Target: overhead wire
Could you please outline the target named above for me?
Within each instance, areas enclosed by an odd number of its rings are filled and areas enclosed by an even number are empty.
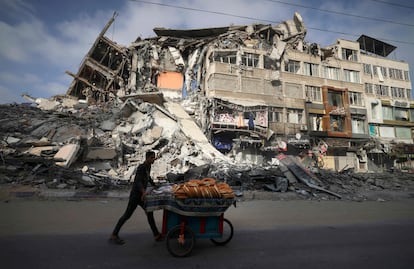
[[[266,0],[266,1],[283,4],[291,6],[301,7],[302,8],[311,9],[319,11],[324,12],[341,15],[351,17],[376,21],[384,22],[394,24],[407,26],[414,27],[414,24],[405,23],[389,20],[378,18],[370,17],[359,15],[342,12],[331,10],[324,9],[298,4],[293,3],[289,2],[274,0]]]
[[[379,0],[371,0],[371,1],[385,4],[398,7],[406,8],[410,9],[414,9],[414,6],[410,6],[398,3],[391,2]]]
[[[170,4],[153,2],[149,1],[141,0],[131,0],[129,1],[153,5],[155,5],[180,9],[200,12],[212,14],[227,16],[239,18],[251,20],[278,24],[282,21],[277,21],[258,18],[246,16],[243,16],[235,14],[218,11],[212,11],[203,9],[193,8],[183,6],[179,6]],[[312,27],[306,27],[310,29],[323,32],[327,32],[344,35],[358,37],[361,35],[350,33],[344,32],[318,28]],[[406,44],[414,45],[414,42],[398,40],[376,37],[384,41]],[[284,2],[283,1],[269,0],[265,0],[267,1],[274,2],[306,8],[317,9],[316,8]],[[410,24],[406,24],[389,21],[385,20],[380,20],[384,22],[397,24],[414,27],[414,25]],[[339,12],[335,12],[329,11],[329,12],[338,14],[343,15],[348,15],[350,14]],[[356,15],[353,16],[358,16],[361,18],[370,20],[372,18]],[[328,12],[327,10],[318,9],[317,10],[321,11]],[[380,2],[385,2],[384,0]]]

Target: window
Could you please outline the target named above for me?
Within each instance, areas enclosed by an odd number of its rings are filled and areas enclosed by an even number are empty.
[[[358,61],[357,52],[358,51],[350,49],[342,48],[342,58],[343,60],[354,61]]]
[[[411,128],[403,127],[397,127],[395,128],[396,136],[397,138],[410,139],[412,138],[411,133]]]
[[[380,107],[382,107],[378,104],[380,103],[371,103],[371,111],[372,119],[378,120],[381,119],[381,114]]]
[[[374,88],[372,83],[365,83],[365,93],[370,94],[374,94]]]
[[[382,106],[382,112],[384,121],[385,120],[394,120],[393,111],[392,107],[386,106]]]
[[[354,133],[361,134],[365,134],[365,119],[360,117],[352,117],[351,120],[352,128],[352,132]]]
[[[283,114],[283,110],[282,108],[270,107],[269,110],[269,121],[272,122],[283,122],[283,117],[282,119]]]
[[[403,121],[407,121],[409,120],[408,113],[408,109],[399,108],[395,108],[394,112],[395,118],[395,120]]]
[[[348,82],[360,83],[359,82],[359,72],[351,70],[344,69],[344,80]]]
[[[361,93],[359,92],[349,92],[349,96],[350,102],[351,105],[362,106],[363,106],[363,97]]]
[[[343,107],[342,94],[342,92],[330,91],[328,91],[328,101],[330,105],[338,107]]]
[[[372,73],[371,65],[369,64],[365,64],[364,62],[363,66],[365,75],[366,74],[367,74],[371,75]]]
[[[339,80],[339,73],[340,73],[338,68],[326,66],[323,66],[322,73],[322,77],[325,78],[335,80]]]
[[[330,115],[330,130],[333,131],[343,132],[344,130],[344,117],[339,115]]]
[[[319,87],[306,85],[305,88],[306,95],[306,99],[312,101],[316,101],[321,102],[322,100],[321,88]]]
[[[214,51],[213,56],[212,54],[213,60],[213,61],[218,62],[224,63],[235,64],[237,63],[237,56],[235,51]]]
[[[313,114],[309,114],[309,119],[310,129],[313,131],[321,131],[323,130],[322,123],[322,119],[323,115]]]
[[[405,93],[406,93],[405,89],[396,87],[391,87],[391,95],[392,97],[401,98],[405,98]]]
[[[389,77],[393,79],[403,80],[403,71],[399,69],[391,68],[389,68]]]
[[[388,76],[387,73],[387,68],[376,65],[373,65],[373,74],[376,76],[378,76],[379,80],[382,81],[385,79],[383,78]]]
[[[259,59],[259,55],[257,54],[248,53],[244,53],[241,58],[242,62],[243,65],[251,67],[258,67]]]
[[[408,81],[410,80],[409,73],[408,71],[404,71],[404,78],[407,82]]]
[[[389,96],[389,87],[384,85],[380,85],[376,84],[375,87],[375,94],[383,96]]]
[[[319,75],[319,70],[318,72],[319,66],[318,64],[308,63],[305,62],[304,65],[304,75],[311,76],[313,76],[318,77]]]
[[[276,60],[272,59],[268,56],[265,55],[264,58],[264,68],[266,69],[277,70],[279,69],[278,62]]]
[[[298,61],[289,60],[289,61],[285,66],[285,71],[293,73],[298,73],[300,68],[300,62]]]
[[[288,109],[287,112],[287,122],[290,123],[301,124],[303,119],[303,114],[302,110],[296,109]]]
[[[411,99],[411,89],[406,89],[406,95],[407,99]]]

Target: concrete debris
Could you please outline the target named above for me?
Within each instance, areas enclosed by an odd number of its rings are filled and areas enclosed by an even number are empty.
[[[103,29],[84,58],[77,73],[67,73],[74,78],[65,96],[53,96],[50,100],[23,95],[32,104],[0,105],[0,183],[31,185],[40,188],[65,189],[86,189],[97,191],[129,187],[137,166],[142,162],[146,151],[155,150],[158,160],[153,164],[152,178],[176,183],[191,179],[211,177],[230,184],[239,198],[247,190],[265,190],[273,192],[293,192],[309,198],[322,197],[327,199],[350,198],[360,190],[393,189],[412,189],[414,183],[412,177],[383,177],[376,174],[358,174],[342,169],[339,173],[319,168],[312,172],[314,159],[292,156],[275,158],[281,152],[285,152],[288,143],[301,151],[309,148],[309,137],[296,133],[283,142],[269,127],[267,100],[250,100],[249,96],[222,95],[219,99],[206,82],[211,81],[218,90],[258,84],[254,79],[226,81],[231,78],[215,79],[221,74],[212,72],[214,68],[224,68],[232,74],[251,73],[258,61],[256,49],[265,50],[262,76],[267,82],[273,98],[279,94],[279,72],[287,50],[312,50],[316,54],[320,53],[316,44],[304,44],[306,29],[300,15],[295,13],[294,18],[275,26],[261,24],[190,30],[155,28],[156,37],[143,40],[139,38],[127,48],[103,36],[114,20],[115,14]],[[313,149],[315,157],[327,151],[328,143],[321,142]],[[279,113],[276,107],[272,113]]]
[[[270,162],[257,165],[252,162],[239,163],[218,151],[209,144],[196,125],[182,124],[182,119],[191,119],[184,110],[171,105],[162,111],[155,105],[136,101],[141,111],[132,111],[128,113],[116,106],[98,105],[80,109],[64,106],[61,101],[56,110],[42,110],[36,107],[25,105],[0,105],[0,112],[2,116],[0,163],[0,183],[29,185],[43,189],[88,189],[94,192],[115,189],[128,189],[138,164],[142,162],[146,151],[153,150],[157,152],[158,159],[154,164],[152,171],[153,178],[177,183],[196,178],[212,177],[231,185],[239,198],[246,190],[261,190],[275,192],[295,192],[300,196],[309,199],[324,197],[328,199],[361,199],[355,196],[361,191],[390,190],[413,190],[414,182],[410,174],[393,177],[388,174],[366,174],[354,173],[350,170],[335,172],[321,169],[314,174],[300,163],[300,158],[285,157],[277,164]],[[146,121],[146,127],[139,132],[124,132],[120,126],[131,125],[131,130],[142,125],[142,121]],[[115,124],[106,124],[105,130],[100,128],[103,122]],[[109,125],[114,125],[113,130],[106,130]],[[283,159],[288,159],[291,163],[286,164]],[[312,175],[308,179],[302,175]],[[70,130],[69,125],[75,127]]]

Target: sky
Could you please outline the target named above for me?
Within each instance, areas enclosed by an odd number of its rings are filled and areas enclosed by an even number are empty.
[[[270,0],[150,0],[146,1],[128,0],[0,0],[0,104],[28,102],[20,96],[25,93],[35,98],[50,98],[55,95],[65,94],[72,80],[65,72],[77,73],[82,60],[105,25],[116,11],[118,14],[115,21],[106,33],[107,37],[119,44],[128,46],[138,37],[145,38],[154,37],[153,28],[158,27],[181,29],[220,27],[232,25],[246,25],[257,23],[276,25],[283,21],[292,19],[295,11],[301,15],[307,29],[305,41],[319,44],[323,47],[334,44],[338,38],[356,41],[362,33],[393,45],[398,48],[388,57],[395,60],[403,60],[410,64],[410,79],[414,82],[414,3],[410,0],[286,0],[282,1]]]

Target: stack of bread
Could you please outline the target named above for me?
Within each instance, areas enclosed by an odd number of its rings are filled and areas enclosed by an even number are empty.
[[[216,180],[212,178],[205,178],[201,179],[192,179],[184,183],[173,185],[173,191],[177,199],[194,198],[218,198],[229,199],[234,198],[234,194],[232,189],[227,183],[221,182],[216,182]]]

